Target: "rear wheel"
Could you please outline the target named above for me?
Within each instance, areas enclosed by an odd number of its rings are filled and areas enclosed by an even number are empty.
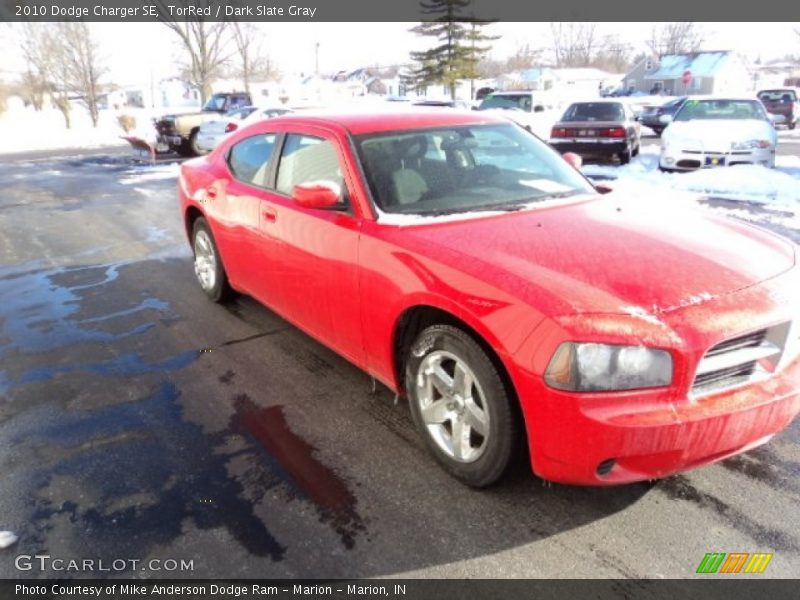
[[[204,218],[198,217],[193,224],[192,245],[194,253],[194,269],[197,280],[201,288],[213,302],[223,302],[230,294],[230,288],[226,274],[219,255],[217,247],[207,222]]]
[[[788,124],[788,128],[791,130],[795,129],[797,122],[798,121],[794,121]]]
[[[197,141],[199,130],[194,130],[191,134],[188,143],[189,150],[192,156],[197,156],[205,154],[205,150],[198,145]]]
[[[638,155],[639,155],[640,149],[640,144],[638,141],[633,149],[631,155],[634,157]]]
[[[521,433],[520,424],[514,409],[513,400],[496,368],[486,353],[474,339],[462,330],[448,325],[435,325],[423,330],[411,347],[406,363],[405,383],[414,422],[430,451],[446,471],[467,485],[481,487],[490,485],[503,475],[518,445]]]
[[[629,163],[631,159],[632,152],[629,146],[626,150],[618,154],[618,159],[619,157],[620,164],[624,165]]]

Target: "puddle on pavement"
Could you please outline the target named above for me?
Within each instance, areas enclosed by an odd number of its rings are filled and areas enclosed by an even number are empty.
[[[245,434],[279,464],[287,482],[295,494],[310,501],[315,506],[321,521],[330,525],[339,536],[344,546],[349,550],[354,547],[358,535],[366,530],[365,523],[356,510],[357,501],[345,482],[332,470],[315,457],[316,449],[292,431],[286,420],[283,407],[279,405],[260,407],[243,393],[235,398],[235,412],[231,422],[231,429]]]

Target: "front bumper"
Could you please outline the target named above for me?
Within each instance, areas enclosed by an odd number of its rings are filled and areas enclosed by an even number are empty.
[[[585,139],[575,138],[576,139],[569,138],[567,139],[552,139],[548,143],[561,153],[572,152],[577,154],[584,158],[589,157],[611,157],[629,150],[628,139],[601,139],[589,138]]]
[[[691,149],[686,149],[671,147],[663,147],[661,153],[659,164],[662,169],[689,171],[705,168],[746,164],[759,165],[771,168],[774,164],[775,156],[775,147],[743,150]]]
[[[575,315],[542,322],[515,355],[513,375],[525,418],[532,469],[545,480],[582,485],[612,485],[659,478],[721,460],[761,444],[786,427],[800,412],[800,324],[797,313],[797,268],[762,284],[655,316],[605,315]],[[541,377],[560,342],[577,339],[620,344],[637,343],[671,350],[675,369],[672,384],[668,387],[605,393],[578,393],[556,390],[546,385]],[[698,366],[708,349],[748,332],[780,326],[792,322],[779,364],[767,375],[711,392],[701,392],[694,385]]]
[[[597,485],[614,485],[664,477],[668,475],[718,461],[760,445],[787,426],[800,411],[800,361],[796,361],[780,375],[768,381],[703,397],[695,402],[676,403],[623,414],[608,408],[609,398],[583,397],[552,391],[549,402],[560,407],[570,427],[559,427],[547,433],[542,449],[533,456],[533,470],[543,479],[567,483]],[[618,402],[648,406],[650,394],[627,393],[615,395]]]

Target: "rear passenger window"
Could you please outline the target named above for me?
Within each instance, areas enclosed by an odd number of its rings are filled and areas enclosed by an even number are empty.
[[[305,135],[289,134],[286,138],[279,162],[276,187],[278,192],[291,197],[294,186],[301,184],[313,182],[326,182],[333,183],[340,191],[340,199],[344,199],[343,178],[338,157],[332,142],[319,138]]]
[[[268,187],[268,180],[269,163],[274,147],[276,138],[275,134],[261,134],[244,139],[232,147],[228,159],[230,169],[234,178],[244,183],[261,187]]]

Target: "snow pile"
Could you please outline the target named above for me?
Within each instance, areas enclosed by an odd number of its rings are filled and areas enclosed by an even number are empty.
[[[74,104],[71,114],[71,127],[67,129],[62,115],[57,109],[47,108],[37,112],[31,107],[18,106],[16,103],[0,116],[0,154],[68,148],[88,148],[118,146],[125,143],[120,137],[126,135],[116,120],[120,114],[129,114],[136,119],[136,129],[130,133],[149,141],[155,137],[151,110],[127,108],[118,110],[100,110],[99,121],[97,127],[93,127],[86,109],[80,104]]]
[[[588,177],[597,180],[614,180],[613,186],[615,190],[641,189],[643,185],[667,190],[773,205],[796,212],[800,203],[800,156],[777,156],[775,169],[752,165],[742,165],[712,169],[705,169],[684,173],[663,173],[658,170],[659,147],[642,148],[642,153],[627,165],[618,167],[603,165],[585,165],[582,170]]]
[[[19,538],[13,532],[9,531],[0,531],[0,549],[8,548],[9,547],[18,541]]]

